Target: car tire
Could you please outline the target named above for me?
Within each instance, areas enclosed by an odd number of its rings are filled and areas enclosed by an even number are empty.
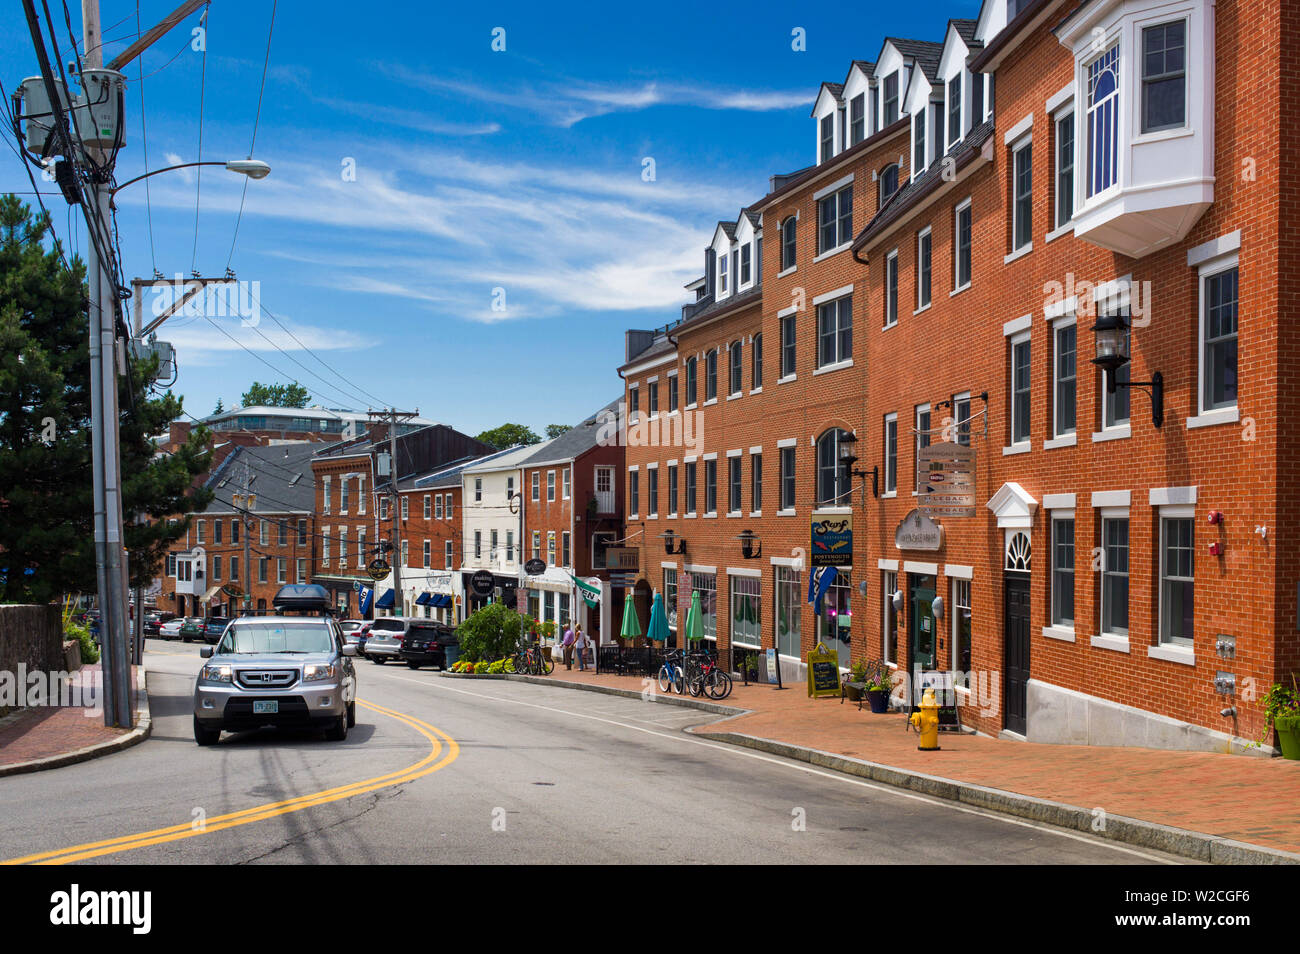
[[[369,657],[373,663],[380,665],[384,664],[386,660],[381,656],[376,655]]]
[[[342,714],[325,730],[325,736],[328,741],[345,741],[348,733],[348,728],[349,724],[347,714]]]
[[[193,720],[194,737],[197,744],[201,746],[208,746],[218,743],[221,732],[220,729],[210,729],[204,728],[201,722],[195,716]]]
[[[350,728],[355,726],[356,722],[356,706],[355,699],[347,704],[347,726]]]
[[[409,669],[415,670],[419,670],[421,663],[414,661],[408,661],[407,664]]]

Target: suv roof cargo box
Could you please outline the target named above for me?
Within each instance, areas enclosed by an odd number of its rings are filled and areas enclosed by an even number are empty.
[[[332,612],[333,606],[328,591],[322,586],[315,584],[288,584],[280,588],[273,599],[273,605],[276,610],[310,612]]]

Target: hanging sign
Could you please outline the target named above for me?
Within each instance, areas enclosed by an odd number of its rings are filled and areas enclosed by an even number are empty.
[[[818,698],[840,695],[841,689],[840,676],[837,655],[829,651],[824,643],[818,642],[812,651],[806,655],[807,673],[807,688],[809,697]]]
[[[895,546],[901,550],[913,550],[936,551],[942,548],[944,540],[943,528],[918,510],[912,510],[898,526],[895,535]]]
[[[378,581],[383,579],[391,573],[391,567],[384,559],[376,559],[368,564],[367,569],[367,573],[373,580]]]
[[[470,580],[471,588],[474,594],[479,597],[486,597],[492,594],[495,584],[495,579],[492,573],[486,570],[478,570],[472,575]]]
[[[975,451],[973,447],[953,442],[943,442],[921,448],[918,454],[917,480],[918,508],[928,517],[972,517],[976,515],[976,488]]]
[[[238,584],[232,583],[227,583],[221,588],[223,593],[233,598],[237,598],[241,597],[245,594]]]
[[[811,567],[835,566],[851,566],[853,562],[853,532],[852,513],[812,519],[811,527]]]
[[[527,575],[532,576],[540,575],[546,572],[547,566],[546,562],[538,558],[532,558],[525,562],[524,570]]]

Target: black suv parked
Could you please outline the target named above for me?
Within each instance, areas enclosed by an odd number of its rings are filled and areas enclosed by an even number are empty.
[[[445,646],[458,642],[453,629],[442,623],[433,620],[409,619],[406,623],[406,629],[399,654],[411,669],[417,669],[423,665],[432,665],[442,669],[446,668]]]

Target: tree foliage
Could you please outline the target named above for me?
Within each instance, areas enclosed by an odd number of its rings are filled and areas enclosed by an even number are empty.
[[[310,399],[310,395],[306,388],[300,384],[264,384],[255,381],[241,397],[241,406],[246,407],[263,406],[285,408],[306,408]]]
[[[557,438],[572,428],[568,425],[550,424],[546,426],[546,439],[552,439]]]
[[[93,523],[88,296],[83,262],[73,257],[70,271],[46,241],[51,236],[48,221],[12,195],[0,196],[0,601],[48,602],[68,592],[93,592],[96,584]],[[131,363],[131,375],[120,379],[122,505],[133,585],[146,585],[156,575],[169,545],[187,532],[189,514],[209,503],[211,491],[193,487],[195,477],[208,467],[207,429],[194,428],[187,443],[172,455],[158,455],[154,435],[166,433],[169,423],[182,414],[182,400],[170,393],[152,398],[146,385],[158,368],[156,359]]]
[[[500,659],[514,652],[519,643],[521,631],[521,614],[500,603],[490,603],[470,616],[458,626],[456,632],[462,655],[472,661]]]
[[[540,442],[542,438],[524,424],[506,423],[495,428],[484,431],[477,435],[476,439],[485,443],[498,450],[502,450],[517,445],[532,445]]]

